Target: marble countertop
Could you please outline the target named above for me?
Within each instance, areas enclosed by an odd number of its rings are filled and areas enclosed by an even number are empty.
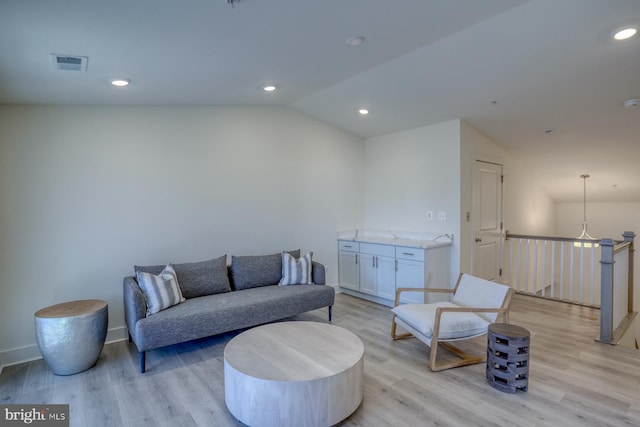
[[[390,245],[410,247],[421,248],[429,248],[452,245],[452,242],[447,240],[440,241],[432,240],[420,240],[396,238],[389,238],[370,236],[361,236],[363,237],[354,238],[340,237],[339,240],[366,243],[385,244]]]

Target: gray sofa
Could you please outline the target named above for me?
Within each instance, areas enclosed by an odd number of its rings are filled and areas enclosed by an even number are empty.
[[[328,307],[328,316],[330,322],[335,296],[334,288],[325,285],[325,271],[322,263],[312,262],[312,277],[314,284],[278,286],[282,270],[281,253],[263,256],[233,256],[231,266],[226,266],[226,255],[217,259],[195,263],[173,264],[185,301],[153,314],[147,315],[147,302],[135,276],[128,276],[123,279],[123,293],[126,323],[129,334],[129,340],[134,342],[140,354],[140,370],[145,373],[146,351],[153,349],[274,321],[319,308]],[[135,272],[160,273],[165,265],[135,266]],[[291,251],[292,256],[299,257],[299,251]]]

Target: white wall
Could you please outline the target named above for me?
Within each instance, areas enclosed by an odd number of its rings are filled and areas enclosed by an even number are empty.
[[[384,135],[367,139],[365,151],[365,227],[371,229],[452,233],[454,237],[454,244],[450,269],[452,280],[457,277],[459,270],[460,178],[460,147],[459,120]],[[445,211],[448,218],[444,221],[438,221],[436,214],[434,220],[427,220],[427,211]]]
[[[505,177],[504,190],[504,220],[506,229],[514,233],[543,235],[554,234],[556,228],[555,203],[535,180],[531,176],[529,167],[481,133],[463,121],[461,127],[461,136],[463,155],[463,173],[471,175],[474,160],[496,161],[502,164]],[[463,192],[464,203],[471,203],[470,188],[466,188]],[[471,179],[462,182],[471,183]]]
[[[503,197],[504,229],[516,234],[553,235],[555,231],[555,203],[547,194],[530,176],[528,167],[484,135],[465,122],[461,122],[461,210],[461,218],[466,218],[466,212],[472,212],[472,189],[473,165],[476,160],[492,162],[503,165],[503,173],[505,177],[503,188]],[[464,219],[461,223],[461,270],[467,272],[471,270],[471,254],[473,242],[473,229],[471,224]]]
[[[223,255],[262,254],[297,248],[314,251],[314,258],[328,264],[328,283],[337,283],[336,230],[360,226],[363,216],[364,141],[291,110],[272,107],[104,107],[0,106],[0,317],[0,366],[39,356],[35,343],[33,313],[42,307],[69,300],[91,298],[105,299],[109,302],[110,338],[123,337],[122,277],[131,273],[134,264],[198,261]]]
[[[473,238],[473,231],[470,223],[466,221],[466,212],[472,210],[473,165],[476,160],[492,161],[503,165],[503,171],[506,177],[504,189],[504,221],[506,228],[513,232],[528,234],[552,234],[555,230],[555,204],[538,184],[529,177],[528,168],[491,140],[463,121],[456,120],[434,125],[392,133],[366,140],[365,193],[365,227],[373,229],[386,229],[454,233],[454,243],[452,251],[451,276],[453,281],[460,271],[471,272],[471,254]],[[447,221],[426,220],[426,211],[447,211]]]

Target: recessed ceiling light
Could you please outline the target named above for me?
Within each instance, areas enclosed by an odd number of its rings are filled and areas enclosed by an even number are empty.
[[[262,87],[265,92],[272,92],[276,90],[278,88],[274,85],[266,85]]]
[[[638,28],[634,26],[630,26],[632,27],[627,27],[616,31],[613,37],[614,39],[619,41],[628,39],[635,36],[638,32]]]
[[[545,134],[549,135],[554,133],[555,129],[549,128],[547,129],[545,129],[544,132]]]
[[[633,99],[629,99],[624,102],[624,107],[628,109],[632,109],[640,107],[640,99],[636,98],[631,98]]]
[[[366,108],[359,108],[358,111],[359,114],[365,116],[369,114],[370,112],[370,110]]]
[[[351,46],[358,46],[365,42],[365,37],[361,36],[356,36],[358,37],[351,37],[346,40],[346,43]]]
[[[114,79],[110,81],[112,85],[118,87],[125,87],[129,85],[131,81],[130,79]]]

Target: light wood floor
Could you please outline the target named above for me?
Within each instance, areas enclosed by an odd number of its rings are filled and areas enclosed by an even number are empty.
[[[495,390],[486,383],[483,364],[433,373],[427,368],[428,348],[415,339],[392,341],[390,337],[390,313],[388,308],[343,294],[337,294],[333,323],[351,330],[361,338],[365,346],[365,395],[362,406],[340,426],[564,426],[640,426],[640,351],[593,342],[599,327],[598,310],[516,295],[512,304],[511,322],[529,329],[532,335],[529,391],[512,395]],[[96,366],[86,372],[66,377],[54,376],[42,360],[5,368],[0,376],[0,403],[70,403],[72,426],[240,426],[227,410],[224,401],[223,368],[223,348],[235,333],[147,352],[147,373],[139,375],[137,353],[132,344],[121,342],[106,345]],[[326,310],[319,310],[289,319],[326,321]],[[472,346],[485,352],[487,342],[485,337]]]

